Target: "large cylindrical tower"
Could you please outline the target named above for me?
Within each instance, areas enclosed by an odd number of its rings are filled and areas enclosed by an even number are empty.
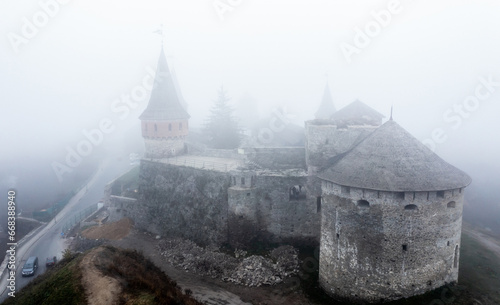
[[[332,296],[370,302],[387,301],[420,294],[458,280],[458,270],[464,189],[470,182],[469,176],[444,161],[392,120],[385,123],[347,153],[332,160],[329,168],[319,174],[322,184],[322,212],[319,281],[324,290]]]

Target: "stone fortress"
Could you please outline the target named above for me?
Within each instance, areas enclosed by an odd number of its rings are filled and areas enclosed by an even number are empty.
[[[139,197],[138,201],[112,196],[113,207],[123,215],[133,218],[137,227],[159,234],[185,237],[201,244],[229,244],[237,248],[255,247],[262,243],[319,246],[319,284],[332,297],[368,302],[381,302],[421,294],[457,280],[464,195],[464,189],[471,181],[468,175],[442,160],[390,118],[383,124],[384,116],[358,100],[336,112],[327,86],[315,119],[305,122],[305,147],[241,147],[236,150],[207,149],[189,141],[189,115],[182,106],[180,93],[170,72],[162,49],[159,59],[155,83],[148,106],[140,117],[146,150],[140,166]]]

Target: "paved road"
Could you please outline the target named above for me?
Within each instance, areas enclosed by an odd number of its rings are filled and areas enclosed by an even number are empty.
[[[111,159],[104,161],[97,172],[89,182],[88,185],[72,198],[65,208],[50,222],[45,225],[27,241],[20,246],[16,251],[16,292],[29,283],[34,278],[46,271],[45,263],[46,257],[56,256],[59,260],[62,256],[62,252],[67,246],[67,240],[61,238],[60,235],[63,225],[80,211],[96,203],[103,197],[105,184],[118,177],[133,167],[129,163],[128,159],[123,159]],[[39,260],[39,267],[34,277],[21,277],[22,267],[29,256],[38,256]],[[0,302],[3,302],[7,296],[7,272],[4,272],[0,280]]]

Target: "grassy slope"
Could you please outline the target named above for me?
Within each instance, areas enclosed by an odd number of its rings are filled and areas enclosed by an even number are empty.
[[[197,305],[201,304],[181,291],[177,284],[165,275],[161,270],[139,253],[135,251],[117,249],[109,246],[103,246],[103,251],[99,252],[96,267],[105,275],[116,278],[122,286],[122,292],[119,298],[120,304],[135,304],[139,305],[160,304],[174,304]],[[71,260],[63,260],[52,269],[38,277],[23,289],[17,293],[15,298],[9,298],[2,304],[43,305],[50,305],[57,304],[72,305],[87,304],[85,293],[82,283],[82,274],[79,265],[85,254],[77,256]]]
[[[53,269],[38,277],[20,291],[17,292],[15,298],[8,298],[3,304],[43,305],[62,304],[73,305],[82,304],[86,304],[84,292],[83,288],[80,283],[81,275],[78,265],[82,257],[81,255],[71,260],[64,260],[57,264]]]

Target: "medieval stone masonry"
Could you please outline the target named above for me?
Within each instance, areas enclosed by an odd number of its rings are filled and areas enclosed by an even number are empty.
[[[237,248],[253,247],[259,243],[285,243],[320,247],[319,282],[322,288],[333,297],[372,302],[386,301],[421,294],[457,280],[464,191],[470,180],[469,176],[442,160],[391,119],[383,123],[384,116],[358,100],[336,112],[327,86],[316,118],[305,123],[305,147],[241,147],[236,150],[218,150],[200,149],[196,144],[187,142],[189,114],[182,107],[162,50],[157,68],[163,79],[156,82],[148,107],[140,117],[147,152],[140,166],[140,199],[136,202],[114,198],[115,204],[123,214],[133,218],[138,227],[163,235],[175,235],[191,239],[200,244],[230,244]]]

